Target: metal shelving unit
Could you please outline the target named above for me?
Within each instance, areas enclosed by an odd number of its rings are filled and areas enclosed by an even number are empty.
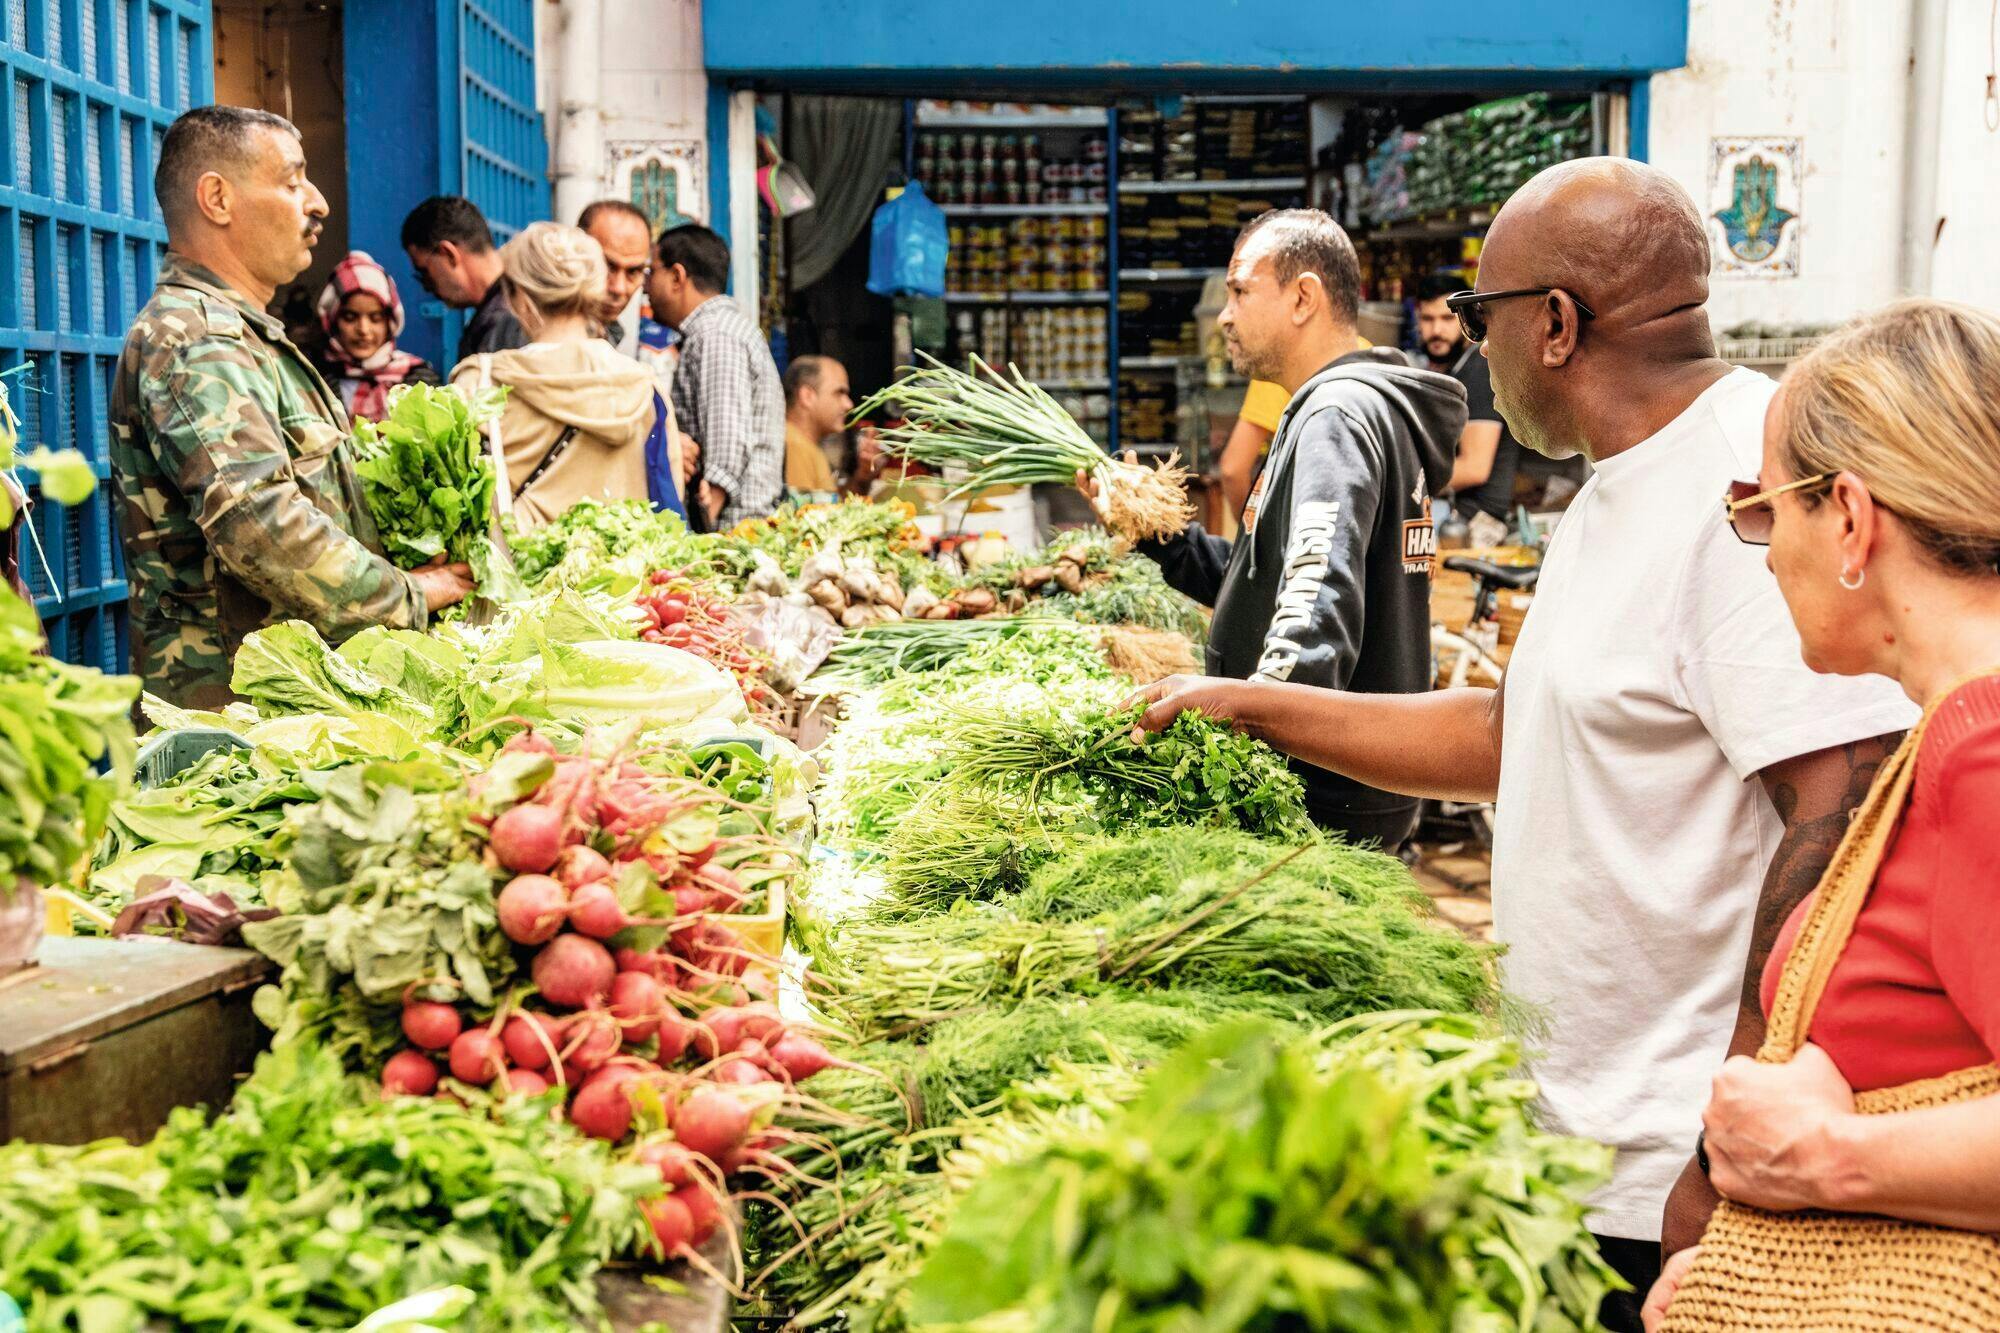
[[[948,217],[1087,216],[1101,214],[1106,210],[1106,203],[1065,203],[1042,204],[949,204],[940,206],[942,212]]]
[[[1084,292],[1010,292],[992,293],[948,292],[944,298],[948,304],[1001,305],[1017,304],[1036,305],[1101,304],[1110,300],[1110,294],[1103,290]]]
[[[1119,276],[1121,281],[1132,282],[1203,282],[1226,273],[1226,267],[1164,268],[1136,268],[1120,270]]]
[[[1301,176],[1216,180],[1120,181],[1116,193],[1129,194],[1216,193],[1243,193],[1300,191],[1306,187],[1305,177]]]

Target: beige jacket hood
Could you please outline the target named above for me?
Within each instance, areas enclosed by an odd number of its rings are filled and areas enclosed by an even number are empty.
[[[644,446],[655,419],[656,380],[649,369],[597,339],[578,342],[536,344],[464,360],[454,370],[451,383],[474,393],[489,384],[507,386],[511,391],[497,426],[515,518],[529,527],[551,520],[580,499],[644,500],[648,497]],[[570,426],[578,433],[556,458],[548,457]]]

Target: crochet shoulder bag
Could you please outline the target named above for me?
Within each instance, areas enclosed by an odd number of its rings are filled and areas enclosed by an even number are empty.
[[[2000,1237],[1879,1216],[1816,1211],[1774,1213],[1724,1200],[1703,1235],[1701,1252],[1678,1288],[1661,1333],[1734,1333],[1739,1330],[1782,1330],[1786,1333],[1860,1333],[1891,1329],[1907,1333],[2000,1333]],[[1910,795],[1920,747],[1935,704],[1881,769],[1830,865],[1780,978],[1759,1061],[1787,1063],[1805,1043],[1812,1015],[1856,922]],[[1857,1111],[1872,1114],[1918,1109],[2000,1094],[2000,1066],[1989,1064],[1945,1076],[1856,1094]]]

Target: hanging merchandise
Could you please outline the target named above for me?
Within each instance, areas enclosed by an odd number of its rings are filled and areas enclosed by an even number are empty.
[[[873,222],[868,290],[884,297],[904,293],[935,297],[943,297],[949,240],[943,211],[926,196],[920,184],[914,183],[876,210]]]

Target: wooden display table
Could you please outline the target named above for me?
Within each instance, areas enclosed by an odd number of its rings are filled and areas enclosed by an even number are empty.
[[[154,938],[105,939],[50,937],[41,944],[36,964],[0,979],[0,1138],[74,1145],[113,1135],[140,1142],[152,1137],[175,1106],[224,1107],[268,1040],[250,1009],[251,990],[276,973],[270,961],[251,950],[205,947]]]

